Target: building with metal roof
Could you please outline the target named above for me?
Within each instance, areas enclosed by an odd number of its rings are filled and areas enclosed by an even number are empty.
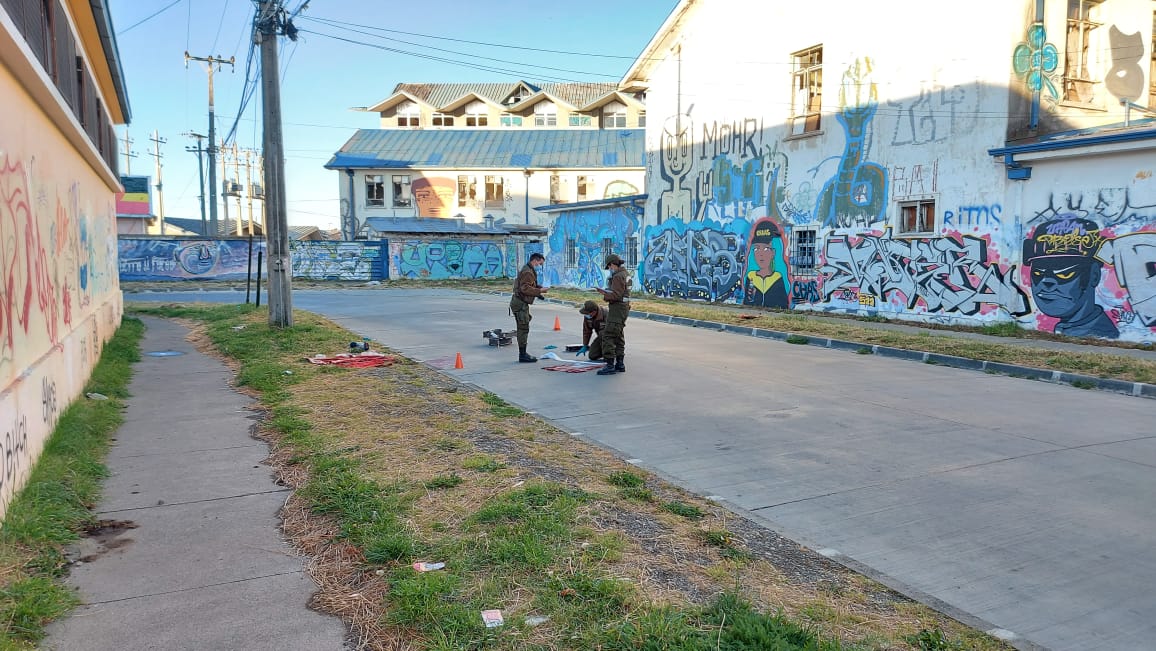
[[[538,83],[516,81],[504,83],[398,83],[390,96],[362,110],[379,113],[382,129],[494,128],[513,129],[555,128],[601,129],[645,127],[645,91],[623,91],[615,83]]]
[[[426,217],[461,219],[466,224],[480,224],[489,216],[497,223],[546,226],[550,215],[530,212],[529,204],[562,204],[638,193],[644,184],[645,146],[642,129],[447,129],[427,130],[378,129],[357,131],[324,166],[339,173],[339,186],[345,234],[351,238],[370,219],[382,217],[401,218]]]

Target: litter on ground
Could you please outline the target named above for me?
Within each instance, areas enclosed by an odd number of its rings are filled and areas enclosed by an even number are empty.
[[[312,364],[323,365],[331,365],[349,368],[365,368],[387,366],[394,364],[397,360],[395,356],[370,351],[355,354],[343,353],[331,356],[320,355],[306,359]]]

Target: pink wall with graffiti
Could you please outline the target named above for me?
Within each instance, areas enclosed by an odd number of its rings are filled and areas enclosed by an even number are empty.
[[[24,481],[63,409],[80,394],[105,343],[119,325],[122,309],[116,262],[115,188],[109,187],[47,118],[6,69],[0,65],[0,97],[4,97],[5,117],[0,122],[0,447],[0,515]]]

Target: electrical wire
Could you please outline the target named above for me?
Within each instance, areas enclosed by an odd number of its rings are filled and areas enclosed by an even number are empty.
[[[516,65],[521,65],[548,70],[616,79],[621,76],[586,71],[540,65],[522,62],[483,56],[471,53],[435,47],[419,43],[374,34],[369,32],[346,27],[345,31],[351,32],[413,46],[427,48],[435,51],[491,61]]]
[[[556,50],[513,45],[482,42],[455,38],[410,32],[346,22],[314,16],[307,16],[302,19],[320,22],[328,23],[332,26],[349,27],[356,27],[378,31],[396,33],[411,36],[464,43],[469,44],[547,53],[590,57],[633,60],[638,60],[637,56],[613,55]]]
[[[221,17],[213,43],[210,49],[210,55],[216,52],[217,46],[222,28],[225,20],[230,0],[225,0],[225,4],[221,12]]]
[[[523,71],[487,66],[477,65],[451,59],[407,51],[325,33],[310,30],[300,29],[300,33],[308,33],[349,43],[409,56],[475,69],[520,77],[537,77],[543,81],[562,83],[581,83],[582,80],[554,77],[546,77]]]
[[[181,2],[181,0],[175,0],[167,5],[134,24],[122,30],[118,30],[118,34],[123,34],[141,25]]]

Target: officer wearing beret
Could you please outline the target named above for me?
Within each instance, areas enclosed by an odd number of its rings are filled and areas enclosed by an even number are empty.
[[[601,307],[592,300],[588,300],[578,310],[583,316],[583,324],[582,347],[576,354],[576,356],[586,353],[591,361],[598,361],[603,359],[603,340],[602,336],[604,331],[608,314],[607,308]]]
[[[608,304],[606,324],[603,333],[603,355],[606,361],[606,366],[598,371],[597,375],[611,375],[625,372],[624,360],[625,352],[624,330],[630,307],[629,287],[630,280],[623,266],[624,262],[616,253],[606,256],[604,268],[611,271],[607,289],[595,288]]]

